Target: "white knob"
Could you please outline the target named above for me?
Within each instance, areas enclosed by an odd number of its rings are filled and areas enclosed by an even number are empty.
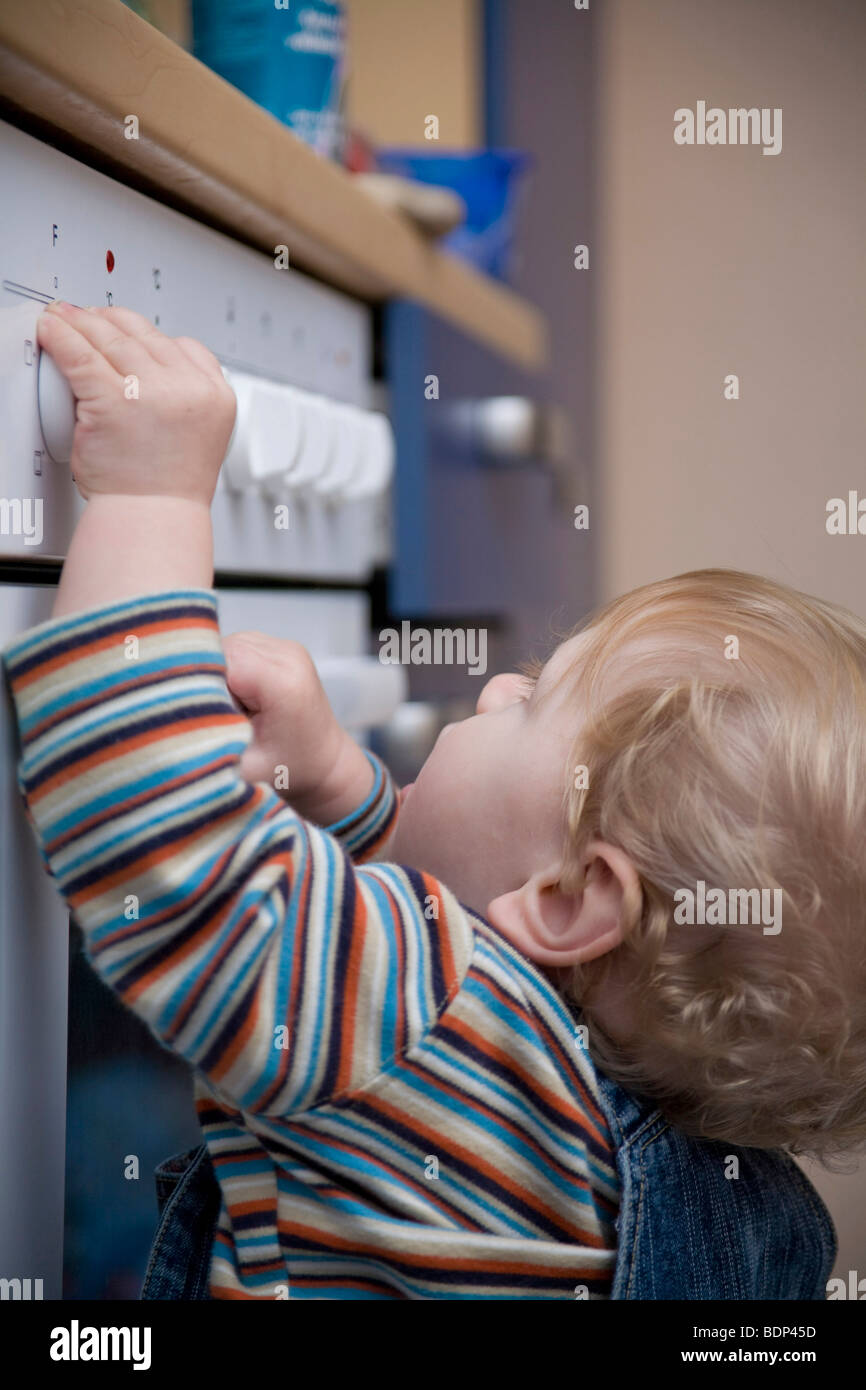
[[[301,419],[295,392],[290,388],[232,372],[231,380],[238,402],[235,428],[224,463],[231,487],[239,491],[257,490],[286,474],[291,468],[300,450],[302,435]]]
[[[37,392],[40,425],[47,452],[55,463],[70,463],[76,419],[76,400],[68,382],[47,352],[42,351],[39,355]]]
[[[303,422],[303,445],[287,480],[292,487],[302,488],[314,483],[327,472],[335,442],[332,414],[330,403],[322,397],[299,391]]]
[[[330,408],[334,442],[327,470],[315,481],[314,488],[317,493],[335,499],[344,494],[360,468],[364,444],[364,427],[363,412],[351,406],[340,403],[332,403]]]
[[[393,473],[395,453],[394,437],[390,421],[382,412],[366,412],[362,418],[362,450],[360,468],[346,489],[346,496],[352,498],[380,495],[387,489]]]
[[[231,488],[241,490],[249,483],[249,399],[251,392],[251,381],[235,372],[229,373],[223,367],[223,375],[232,387],[236,397],[236,413],[234,426],[222,467]]]
[[[251,401],[251,455],[253,480],[258,483],[285,474],[292,466],[298,454],[302,439],[300,413],[292,389],[268,382],[258,382],[253,390]]]

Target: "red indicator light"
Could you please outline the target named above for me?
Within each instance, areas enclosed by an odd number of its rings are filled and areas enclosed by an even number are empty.
[[[113,271],[115,264],[115,258],[113,252],[109,249],[106,253],[106,267],[109,274]]]

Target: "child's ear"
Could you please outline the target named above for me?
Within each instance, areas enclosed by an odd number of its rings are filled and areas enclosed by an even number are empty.
[[[561,863],[535,874],[521,887],[490,902],[486,914],[491,923],[529,958],[547,966],[560,967],[591,960],[618,946],[641,915],[642,892],[638,875],[631,861],[623,851],[602,841],[593,841],[587,847],[583,857],[585,872],[583,888],[575,894],[567,894],[560,889]]]

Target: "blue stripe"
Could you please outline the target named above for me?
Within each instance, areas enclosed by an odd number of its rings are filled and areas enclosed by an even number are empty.
[[[156,837],[161,829],[174,825],[182,835],[184,818],[207,806],[217,807],[230,796],[233,789],[225,785],[219,785],[210,792],[184,802],[182,806],[175,806],[161,814],[156,814],[152,807],[148,808],[147,827],[149,840]],[[111,873],[111,850],[118,847],[129,848],[131,833],[127,828],[110,839],[100,839],[78,858],[64,863],[59,872],[63,880],[68,882],[76,873],[103,861],[104,874]],[[85,805],[74,818],[70,815],[60,822],[46,826],[45,837],[49,842],[62,832],[60,827],[70,828],[80,820],[83,825],[91,809]],[[139,809],[134,807],[122,814],[135,816]],[[176,776],[176,765],[170,769],[170,777]],[[210,775],[205,767],[201,780]],[[105,824],[93,832],[98,835],[99,831],[105,829]],[[226,750],[233,753],[234,749],[230,744]],[[193,767],[201,764],[192,763],[184,766]]]
[[[217,607],[214,595],[208,590],[192,591],[172,591],[163,595],[142,597],[104,605],[83,613],[48,619],[10,642],[2,651],[3,661],[18,673],[28,654],[42,649],[42,659],[49,660],[52,649],[65,647],[73,636],[84,645],[120,615],[137,612],[152,621],[204,610],[207,616],[217,622]]]
[[[516,1237],[526,1236],[526,1225],[518,1220],[507,1207],[502,1211],[485,1195],[483,1189],[474,1189],[470,1195],[459,1181],[450,1181],[446,1173],[444,1177],[440,1166],[440,1176],[437,1180],[446,1206],[454,1206],[472,1222],[473,1218],[466,1205],[471,1202],[472,1208],[485,1211],[499,1223],[511,1229]],[[389,1131],[364,1120],[357,1113],[337,1111],[329,1117],[329,1123],[346,1129],[348,1135],[361,1134],[374,1146],[405,1160],[406,1165],[418,1166],[418,1151],[405,1148]],[[353,1156],[344,1154],[342,1148],[335,1154],[325,1139],[320,1150],[328,1159],[328,1163],[348,1167]],[[391,1175],[385,1176],[375,1164],[371,1175],[376,1177],[378,1182],[403,1188]],[[295,1146],[302,1146],[309,1136],[292,1135]],[[468,1231],[465,1225],[454,1220],[454,1230]],[[410,1189],[415,1200],[422,1200],[416,1189]],[[317,1146],[314,1141],[309,1141],[309,1147],[315,1150]]]
[[[224,704],[228,704],[224,680],[215,674],[205,677],[191,677],[187,686],[188,671],[179,672],[178,679],[184,682],[183,689],[179,692],[161,694],[152,700],[141,699],[110,712],[104,710],[100,717],[65,734],[76,742],[114,722],[122,720],[136,713],[174,702],[185,706],[198,692],[210,698],[221,697]],[[137,679],[191,665],[206,658],[209,663],[224,665],[219,652],[207,647],[145,662],[137,661],[100,679],[84,682],[76,686],[74,703],[78,704],[85,700],[94,700],[101,695],[110,698],[115,688],[127,684],[133,676]],[[65,692],[56,699],[40,705],[28,718],[20,721],[21,736],[26,736],[39,724],[67,708],[71,703],[69,694]],[[39,755],[41,759],[54,745],[50,741],[53,730],[49,730],[39,741]],[[134,687],[124,693],[132,699],[136,691]]]

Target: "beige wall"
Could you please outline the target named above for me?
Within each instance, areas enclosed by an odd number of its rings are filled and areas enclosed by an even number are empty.
[[[343,0],[348,14],[349,74],[347,109],[350,120],[381,145],[420,146],[429,149],[475,148],[481,143],[481,74],[482,70],[480,0],[437,0],[431,4],[410,0]],[[440,119],[439,145],[424,139],[425,118],[432,114]]]
[[[597,518],[603,533],[605,595],[690,567],[720,564],[762,571],[866,612],[866,537],[828,537],[824,527],[826,499],[858,487],[866,497],[866,188],[863,141],[866,127],[866,6],[855,0],[653,0],[610,0],[604,8],[601,143],[601,232],[594,261],[601,280],[603,503]],[[783,150],[778,156],[763,156],[758,147],[677,147],[673,140],[673,111],[700,99],[721,106],[783,107]],[[723,400],[722,378],[731,371],[740,374],[741,400]]]
[[[854,0],[615,0],[608,0],[601,16],[599,234],[593,261],[598,278],[600,453],[594,515],[603,560],[602,599],[654,578],[718,564],[762,572],[866,614],[866,535],[829,537],[825,528],[827,499],[856,489],[866,498],[866,196],[863,143],[866,126],[866,7]],[[702,101],[722,107],[782,107],[783,148],[778,156],[763,156],[759,147],[674,145],[674,110]],[[839,1269],[866,1272],[866,1166],[858,1178],[816,1178],[840,1230]],[[726,373],[740,375],[740,401],[722,398]]]

